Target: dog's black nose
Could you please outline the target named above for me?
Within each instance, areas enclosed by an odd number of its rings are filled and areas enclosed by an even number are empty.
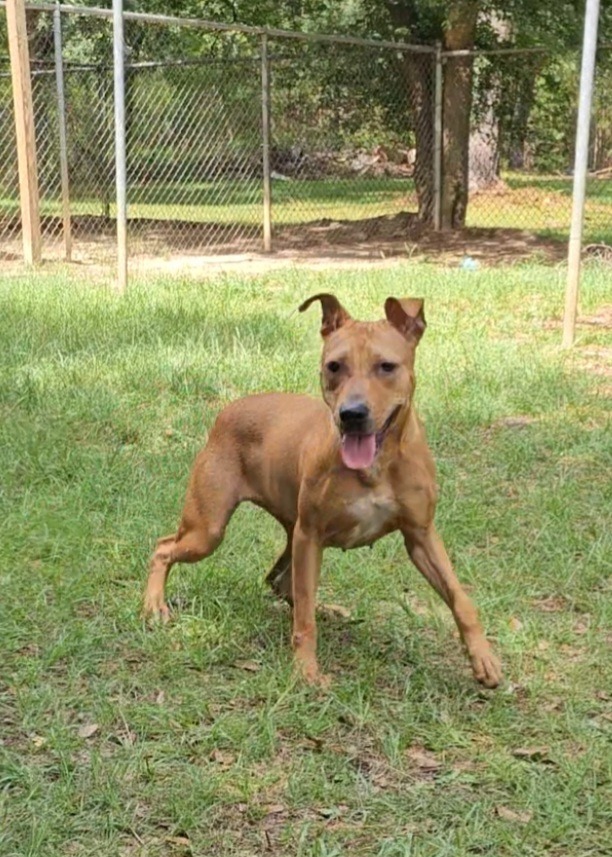
[[[370,411],[368,407],[365,403],[351,403],[340,407],[339,412],[340,421],[344,427],[353,427],[357,428],[361,427],[370,416]]]

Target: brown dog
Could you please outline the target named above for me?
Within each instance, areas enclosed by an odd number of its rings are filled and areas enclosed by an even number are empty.
[[[316,660],[315,601],[324,547],[352,548],[369,545],[393,531],[401,530],[410,558],[451,609],[478,681],[492,688],[499,683],[502,671],[486,640],[476,610],[457,579],[433,523],[437,494],[434,463],[413,405],[415,349],[425,329],[422,300],[388,298],[385,304],[386,319],[374,323],[354,321],[333,295],[320,293],[299,306],[302,312],[316,300],[321,301],[323,348],[321,379],[324,403],[310,397],[278,393],[248,396],[229,405],[218,416],[205,448],[199,453],[192,472],[178,533],[160,540],[152,558],[145,598],[145,613],[169,618],[164,596],[166,579],[174,562],[196,562],[210,555],[221,542],[228,520],[239,503],[248,500],[270,512],[287,530],[287,546],[266,578],[276,593],[293,605],[293,642],[296,664],[309,683],[325,683]]]

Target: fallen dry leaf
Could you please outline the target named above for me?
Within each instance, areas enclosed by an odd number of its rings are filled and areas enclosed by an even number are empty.
[[[418,744],[409,748],[406,752],[408,758],[412,765],[424,773],[432,773],[439,770],[443,765],[434,754]]]
[[[527,747],[517,748],[512,751],[512,755],[521,760],[554,764],[548,755],[549,751],[549,746],[535,746],[533,747]]]
[[[34,734],[30,738],[31,742],[36,748],[40,748],[46,744],[47,739],[42,736]]]
[[[137,739],[137,735],[134,731],[130,730],[125,730],[110,736],[110,740],[122,746],[126,747],[134,745]]]
[[[339,617],[345,619],[350,619],[351,615],[351,611],[342,605],[334,604],[327,604],[321,603],[318,607],[319,612],[330,617]]]
[[[526,825],[533,817],[533,813],[526,811],[516,811],[504,806],[495,806],[495,812],[497,816],[507,821],[519,822]]]
[[[210,760],[215,762],[220,765],[224,769],[228,769],[235,763],[236,759],[235,755],[230,752],[217,749],[214,749],[211,753],[209,757]]]
[[[281,814],[285,812],[286,808],[283,804],[271,804],[263,806],[266,814],[267,815],[274,815]]]
[[[165,837],[165,841],[169,844],[180,846],[184,848],[191,848],[191,840],[186,836],[181,835],[177,836],[169,836]]]
[[[482,766],[472,759],[460,759],[452,762],[452,770],[457,773],[469,773],[479,771]]]
[[[522,629],[523,623],[516,617],[511,617],[508,622],[510,628],[513,632],[517,632]]]
[[[156,696],[155,701],[157,705],[163,705],[165,701],[165,693],[162,689]]]
[[[239,660],[234,662],[234,666],[239,669],[251,672],[258,672],[261,668],[261,664],[251,660]]]
[[[567,609],[567,600],[562,596],[550,596],[546,598],[534,600],[533,605],[542,612],[560,612]]]
[[[78,730],[78,735],[80,738],[87,739],[91,737],[99,731],[99,725],[95,723],[88,723],[82,725]]]
[[[586,650],[582,647],[575,647],[567,644],[563,644],[559,647],[558,651],[562,653],[566,660],[573,662],[579,660],[583,658]]]
[[[394,783],[392,779],[388,775],[385,771],[380,771],[371,775],[370,779],[372,784],[378,789],[384,790],[392,787]]]

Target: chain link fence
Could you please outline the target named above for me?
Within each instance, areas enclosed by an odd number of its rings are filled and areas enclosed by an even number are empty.
[[[16,142],[11,81],[8,58],[0,58],[0,261],[5,260],[15,261],[21,259],[20,234],[21,227],[20,218],[19,195]]]
[[[202,61],[195,64],[135,65],[127,68],[126,84],[128,201],[130,214],[129,226],[133,252],[192,252],[231,253],[260,248],[262,229],[262,187],[261,115],[258,58],[241,58],[225,62],[221,60]]]
[[[572,202],[574,151],[580,64],[579,53],[554,55],[544,49],[518,53],[475,55],[470,151],[470,198],[467,222],[469,226],[527,230],[542,236],[566,240],[568,236]],[[594,250],[598,244],[612,244],[612,104],[609,98],[612,81],[612,51],[603,48],[599,51],[595,84],[585,219],[585,240]]]
[[[431,218],[440,184],[435,162],[444,137],[436,134],[436,62],[444,79],[446,59],[432,48],[344,39],[291,38],[278,34],[221,29],[170,18],[163,22],[132,15],[125,20],[125,85],[129,254],[131,264],[154,266],[172,257],[261,252],[266,228],[271,229],[273,250],[364,253],[411,252],[411,242],[440,249],[442,243],[422,221],[425,210]],[[61,259],[69,252],[76,262],[111,264],[116,254],[115,150],[111,18],[104,10],[90,10],[86,16],[48,9],[28,11],[44,256]],[[507,234],[536,236],[537,241],[561,241],[569,234],[578,57],[536,52],[475,54],[472,71],[469,196],[463,242],[479,233],[499,242]],[[608,95],[612,81],[612,57],[599,52],[586,223],[586,241],[597,246],[612,244],[612,109]],[[9,64],[0,43],[0,260],[21,259],[17,161]],[[55,57],[60,27],[64,104],[61,110]],[[66,242],[65,206],[70,214],[71,242]],[[0,7],[0,33],[4,33],[4,10]],[[68,167],[62,181],[62,157]]]
[[[424,129],[420,150],[415,147],[419,113],[414,89],[406,88],[403,72],[407,52],[356,45],[334,45],[303,43],[272,42],[272,96],[271,100],[273,212],[274,233],[282,246],[301,247],[368,242],[386,231],[386,237],[405,232],[406,220],[417,209],[415,170],[419,167],[432,177],[434,145],[432,122]],[[411,53],[411,60],[430,89],[426,98],[433,105],[434,53]]]

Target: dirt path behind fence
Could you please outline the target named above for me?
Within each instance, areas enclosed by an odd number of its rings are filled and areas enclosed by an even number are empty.
[[[438,263],[447,266],[464,265],[468,267],[505,265],[530,260],[550,265],[563,261],[566,255],[566,242],[524,230],[493,228],[468,228],[450,233],[427,230],[410,212],[355,221],[319,220],[305,224],[280,226],[274,234],[274,253],[266,255],[260,251],[261,243],[257,234],[249,241],[231,239],[231,234],[211,236],[209,224],[185,224],[175,221],[136,221],[130,224],[130,267],[133,273],[141,272],[214,274],[224,270],[243,270],[254,273],[295,264],[319,267],[339,267],[368,265],[385,266],[400,258]],[[76,217],[73,264],[91,273],[106,272],[114,267],[115,249],[114,222],[98,223],[89,218],[81,223]],[[14,234],[0,246],[0,270],[6,271],[21,267],[21,240],[19,234]],[[63,247],[60,230],[48,223],[44,245],[44,263],[63,262]]]

